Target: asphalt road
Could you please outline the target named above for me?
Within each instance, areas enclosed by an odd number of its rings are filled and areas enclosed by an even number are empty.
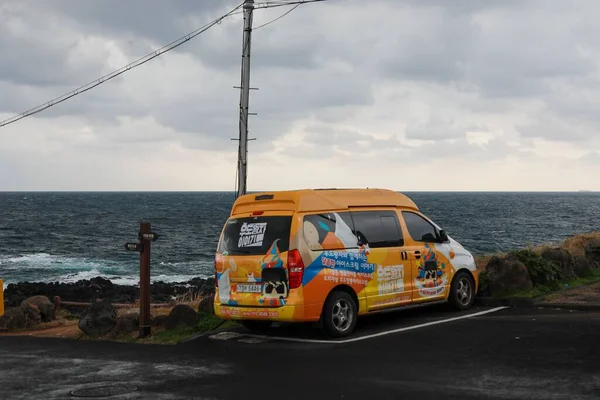
[[[130,392],[124,395],[104,398],[211,399],[305,399],[309,398],[344,399],[600,399],[600,313],[542,309],[506,309],[469,318],[427,325],[466,314],[449,312],[442,307],[427,309],[391,313],[362,319],[352,342],[343,343],[319,342],[323,339],[308,326],[293,330],[288,327],[275,328],[265,337],[246,336],[243,332],[200,338],[174,346],[144,345],[22,337],[0,337],[0,398],[5,399],[55,399],[73,398],[71,392],[83,394],[89,390]],[[380,336],[371,335],[403,328],[410,329]],[[479,308],[468,313],[477,313],[491,309]],[[300,339],[294,343],[277,337]]]

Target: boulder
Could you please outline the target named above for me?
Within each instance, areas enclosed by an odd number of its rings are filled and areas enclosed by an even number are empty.
[[[4,296],[9,306],[18,306],[27,298],[38,295],[43,295],[51,299],[57,296],[66,301],[85,302],[94,297],[101,297],[115,303],[135,303],[139,296],[139,287],[113,284],[110,280],[100,277],[96,277],[89,280],[81,280],[74,283],[45,282],[22,282],[15,284],[10,284],[5,288]],[[154,282],[150,285],[151,302],[157,303],[168,302],[171,297],[190,292],[195,296],[203,286],[205,292],[214,291],[214,279],[193,278],[187,282],[174,283]]]
[[[588,277],[592,275],[595,268],[597,268],[597,264],[591,262],[584,256],[574,256],[574,271],[578,277]]]
[[[199,321],[199,315],[194,309],[189,306],[185,305],[176,305],[171,311],[165,322],[165,328],[169,330],[175,329],[179,327],[188,327],[195,326]]]
[[[199,304],[198,308],[198,312],[201,313],[214,314],[214,297],[212,296],[207,296],[203,298]]]
[[[198,294],[203,297],[211,297],[215,295],[215,284],[213,279],[211,283],[208,282],[201,286],[199,290]]]
[[[41,318],[42,322],[47,322],[52,321],[56,319],[55,313],[55,309],[53,303],[45,296],[38,295],[38,296],[29,297],[25,300],[21,302],[21,307],[25,307],[29,305],[35,306],[39,311]]]
[[[151,323],[153,327],[164,327],[168,318],[168,316],[166,315],[157,315],[153,317],[152,318]]]
[[[488,277],[488,291],[492,295],[515,291],[528,290],[533,289],[533,282],[525,265],[513,256],[509,256],[501,258],[496,256],[491,258],[487,265],[486,269]]]
[[[135,330],[139,328],[139,312],[130,312],[125,314],[118,316],[116,322],[113,332],[116,335],[123,333],[131,333],[135,331]]]
[[[0,331],[5,330],[9,330],[24,329],[26,326],[26,318],[21,308],[22,307],[13,307],[5,310],[4,315],[0,319]]]
[[[79,329],[87,335],[92,336],[100,336],[110,333],[115,327],[117,320],[117,314],[111,303],[105,299],[95,298],[97,299],[92,300],[92,304],[82,313],[79,322]]]
[[[21,306],[21,310],[24,314],[26,323],[26,327],[30,328],[39,325],[42,321],[41,313],[36,305],[26,303]]]
[[[591,263],[595,263],[596,265],[600,265],[600,240],[592,240],[587,242],[584,246],[585,256],[590,262]]]
[[[561,268],[563,278],[570,280],[576,278],[575,269],[575,264],[573,256],[566,250],[562,248],[551,248],[553,249],[548,249],[542,252],[541,257],[548,261],[549,261]]]

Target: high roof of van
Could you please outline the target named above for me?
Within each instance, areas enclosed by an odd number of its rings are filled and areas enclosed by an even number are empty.
[[[386,189],[305,189],[299,190],[264,192],[247,194],[238,198],[232,207],[231,216],[259,211],[281,211],[312,212],[348,209],[352,207],[394,207],[418,210],[417,206],[407,195]]]

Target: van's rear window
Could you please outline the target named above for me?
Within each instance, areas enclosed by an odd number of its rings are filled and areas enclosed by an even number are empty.
[[[288,251],[292,218],[291,216],[255,216],[257,217],[236,218],[232,218],[227,221],[218,248],[218,252],[222,254],[226,253],[234,255],[253,255],[266,254],[274,242],[278,239],[277,247],[280,252]]]

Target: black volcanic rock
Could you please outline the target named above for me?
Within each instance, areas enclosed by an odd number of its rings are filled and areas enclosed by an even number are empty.
[[[20,306],[22,302],[30,297],[40,295],[48,297],[51,301],[55,296],[59,296],[62,301],[87,302],[96,297],[100,297],[112,303],[135,303],[139,296],[139,287],[132,285],[116,285],[109,280],[101,277],[97,277],[89,280],[81,280],[74,283],[61,283],[23,282],[16,284],[10,284],[5,288],[4,297],[8,307]],[[158,281],[151,284],[150,289],[152,303],[167,303],[174,297],[186,294],[191,295],[204,295],[214,293],[214,279],[194,278],[187,282],[167,283]]]

